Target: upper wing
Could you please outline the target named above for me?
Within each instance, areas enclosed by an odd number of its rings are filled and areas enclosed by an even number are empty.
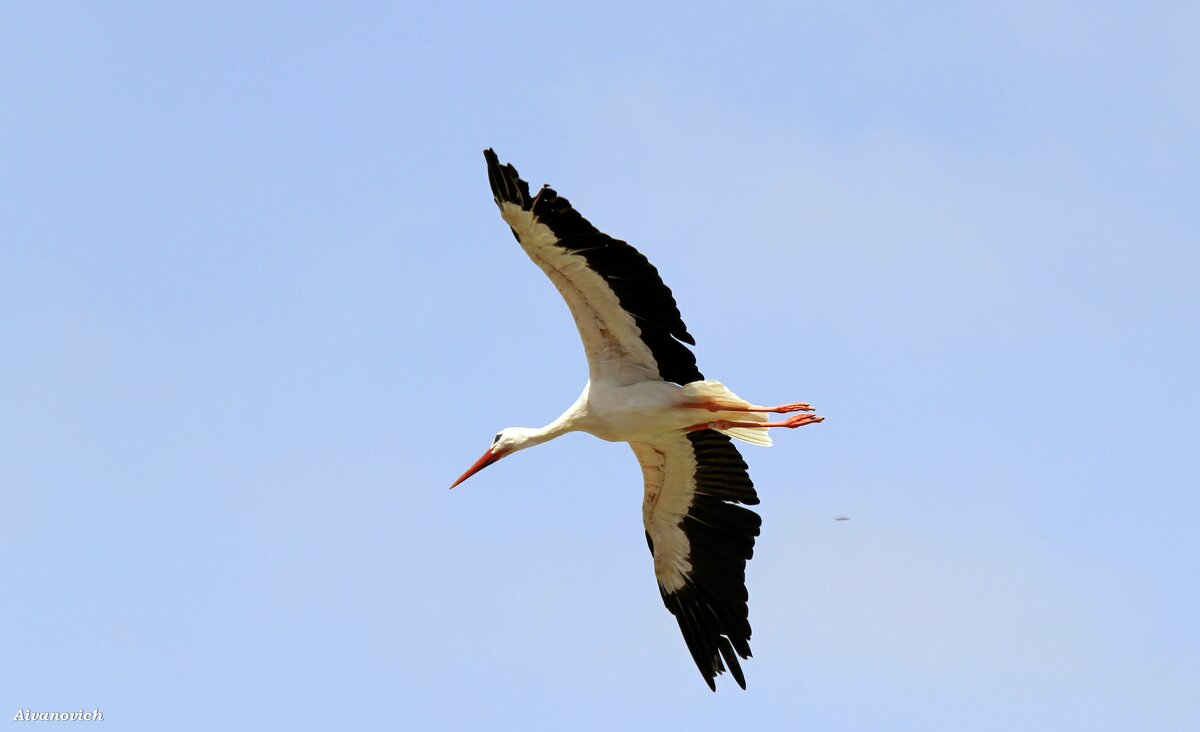
[[[737,657],[751,657],[745,572],[761,522],[757,513],[736,504],[758,504],[758,498],[741,457],[730,438],[711,429],[665,436],[653,442],[630,443],[643,469],[645,481],[643,519],[661,595],[667,608],[676,618],[695,663],[709,685],[715,692],[715,677],[727,668],[743,689],[745,682]]]
[[[631,245],[601,233],[571,207],[570,203],[546,185],[533,198],[512,164],[501,166],[495,153],[490,148],[484,152],[495,201],[525,252],[550,278],[567,303],[583,340],[592,380],[627,384],[654,378],[684,384],[702,379],[692,352],[685,344],[696,344],[682,320],[670,289],[663,283],[655,267]]]

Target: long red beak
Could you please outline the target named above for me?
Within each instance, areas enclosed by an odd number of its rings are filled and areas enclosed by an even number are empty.
[[[464,473],[449,487],[452,489],[463,482],[477,472],[497,461],[502,457],[502,454],[495,454],[489,449]]]

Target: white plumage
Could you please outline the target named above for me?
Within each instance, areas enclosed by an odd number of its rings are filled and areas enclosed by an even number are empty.
[[[670,292],[646,258],[630,245],[599,232],[548,186],[532,196],[512,165],[501,165],[493,151],[486,150],[489,178],[496,204],[525,252],[546,274],[567,303],[580,334],[589,364],[589,378],[576,402],[552,423],[540,428],[511,427],[499,432],[486,452],[451,487],[503,457],[571,431],[584,431],[605,440],[629,442],[642,468],[644,481],[643,520],[662,599],[678,622],[692,656],[709,686],[715,690],[714,677],[728,668],[743,689],[746,683],[737,658],[750,658],[745,563],[751,557],[760,522],[757,514],[741,505],[759,502],[745,464],[729,437],[769,447],[768,427],[796,427],[821,421],[806,403],[766,407],[745,402],[719,382],[703,379],[686,344],[694,345]],[[770,423],[768,413],[800,412],[780,422]]]

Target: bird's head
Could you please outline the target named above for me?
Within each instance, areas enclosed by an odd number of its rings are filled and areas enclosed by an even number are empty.
[[[537,443],[535,437],[539,430],[521,427],[510,427],[502,430],[494,437],[492,444],[476,462],[451,485],[451,490],[482,469],[519,450]]]

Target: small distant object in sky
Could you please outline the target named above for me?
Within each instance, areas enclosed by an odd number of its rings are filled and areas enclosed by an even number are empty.
[[[849,520],[849,517],[844,515],[838,515],[834,517],[835,522],[836,521],[845,521]]]

